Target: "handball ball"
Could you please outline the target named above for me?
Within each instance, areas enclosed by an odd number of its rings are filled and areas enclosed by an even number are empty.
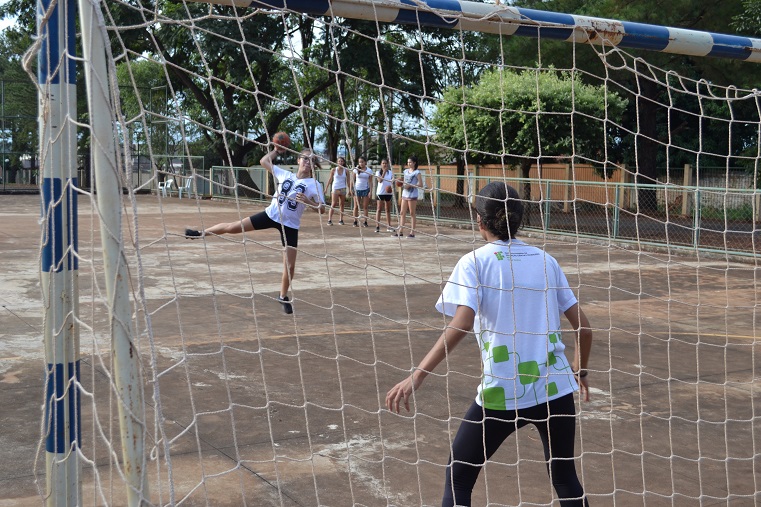
[[[290,138],[288,134],[282,131],[280,131],[273,136],[272,140],[276,147],[289,148],[291,144]]]
[[[397,187],[402,187],[404,183],[402,180],[397,180]]]

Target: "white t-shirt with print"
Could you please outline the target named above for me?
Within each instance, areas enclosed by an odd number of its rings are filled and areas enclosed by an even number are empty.
[[[357,167],[352,170],[356,177],[355,182],[355,190],[368,190],[370,187],[370,179],[373,175],[372,168],[366,167],[364,171],[359,167]]]
[[[300,228],[300,220],[307,206],[295,200],[296,194],[303,193],[311,199],[319,203],[324,203],[324,195],[318,182],[313,178],[300,179],[293,173],[275,165],[272,172],[278,183],[278,190],[269,206],[265,210],[268,216],[273,220],[285,226],[296,229]]]
[[[377,170],[375,176],[379,179],[376,194],[379,195],[389,195],[393,193],[393,173],[391,170],[387,170],[385,176],[382,176],[382,170]]]
[[[476,401],[480,406],[495,410],[509,410],[534,406],[576,391],[578,387],[564,352],[565,347],[561,339],[560,315],[578,302],[569,286],[566,277],[555,259],[544,251],[518,240],[508,242],[500,241],[490,243],[462,257],[452,273],[436,305],[437,310],[452,317],[458,305],[468,306],[476,312],[473,330],[481,350],[483,374]]]

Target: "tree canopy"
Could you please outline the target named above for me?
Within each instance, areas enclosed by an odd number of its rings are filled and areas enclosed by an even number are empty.
[[[617,129],[616,120],[626,108],[627,101],[604,87],[583,83],[578,76],[550,68],[543,70],[527,70],[519,72],[507,70],[486,72],[474,86],[448,88],[444,93],[442,101],[432,117],[431,124],[436,129],[438,142],[458,150],[475,162],[481,161],[504,160],[529,166],[544,159],[567,159],[574,158],[600,163],[614,156],[608,151],[615,151],[620,139],[615,136]]]
[[[443,96],[447,105],[464,103],[445,88],[476,93],[475,82],[497,79],[490,69],[497,65],[542,69],[534,77],[557,75],[560,81],[570,81],[577,107],[592,107],[602,97],[619,97],[626,107],[620,112],[614,98],[608,104],[608,120],[587,140],[581,136],[588,122],[585,114],[564,112],[536,115],[539,111],[550,111],[568,98],[558,82],[541,80],[541,90],[523,101],[499,110],[497,124],[485,117],[481,126],[449,141],[472,160],[492,154],[523,159],[574,154],[596,160],[605,158],[593,144],[606,137],[607,158],[636,166],[643,181],[652,182],[660,165],[687,163],[690,159],[735,156],[750,149],[757,110],[748,98],[721,98],[721,84],[754,87],[761,77],[761,66],[728,60],[634,51],[626,65],[605,67],[601,50],[556,41],[412,27],[338,18],[324,18],[198,3],[178,3],[171,0],[130,0],[102,4],[111,27],[112,51],[119,69],[126,118],[145,137],[169,139],[168,148],[150,145],[154,152],[172,148],[174,136],[143,119],[160,113],[183,124],[185,144],[174,149],[207,154],[209,164],[245,165],[257,159],[270,135],[277,130],[289,130],[296,144],[323,145],[332,160],[340,141],[350,141],[359,154],[387,141],[390,134],[413,140],[422,133],[426,113]],[[656,0],[624,4],[611,0],[518,0],[517,6],[722,32],[756,27],[759,0],[677,0],[665,8]],[[35,4],[10,0],[0,7],[0,15],[19,15],[16,27],[6,33],[6,40],[28,40],[35,31]],[[161,86],[166,98],[163,107],[138,95]],[[690,89],[676,96],[672,92],[684,84],[674,81],[672,70],[691,81]],[[595,87],[597,100],[586,104],[584,84]],[[607,95],[602,93],[598,76],[606,77]],[[573,77],[547,69],[574,69]],[[699,147],[695,128],[706,132]],[[521,124],[508,110],[519,111],[524,118]],[[552,125],[562,125],[556,136]],[[567,135],[572,122],[575,135]]]

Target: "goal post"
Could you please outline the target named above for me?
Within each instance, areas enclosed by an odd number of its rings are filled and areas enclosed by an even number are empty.
[[[109,315],[113,369],[113,382],[118,414],[122,460],[119,470],[125,479],[127,505],[136,507],[144,504],[149,495],[146,479],[148,458],[145,452],[145,442],[147,431],[143,391],[144,384],[130,291],[129,261],[125,252],[125,241],[122,230],[122,166],[118,160],[115,141],[116,135],[114,128],[120,116],[114,106],[118,101],[118,95],[114,93],[114,68],[107,57],[108,47],[102,15],[97,5],[85,0],[79,0],[88,108],[91,121],[92,157],[102,248],[106,300],[109,304]]]
[[[46,371],[42,426],[46,459],[46,484],[47,506],[76,505],[81,501],[81,468],[79,458],[82,429],[80,387],[78,218],[76,164],[76,130],[72,120],[76,112],[75,25],[77,11],[75,1],[52,2],[42,1],[38,3],[40,40],[38,64],[40,154],[41,174],[40,187],[42,202],[40,262]]]
[[[333,0],[329,1],[293,0],[212,0],[205,2],[240,7],[282,9],[311,15],[362,19],[384,23],[403,24],[425,27],[445,28],[505,35],[539,37],[577,43],[597,44],[621,48],[640,49],[683,55],[716,57],[761,62],[761,39],[640,23],[522,8],[505,5],[458,0]]]
[[[667,182],[634,183],[607,137],[642,135],[637,126],[619,124],[608,115],[625,107],[615,92],[640,101],[641,93],[621,87],[610,75],[594,76],[601,85],[590,92],[571,70],[559,70],[551,83],[538,76],[548,69],[518,68],[446,54],[408,40],[364,34],[363,56],[382,70],[374,82],[360,69],[343,69],[300,59],[298,44],[283,44],[273,65],[285,70],[277,84],[293,103],[264,88],[248,59],[244,73],[228,76],[221,67],[207,67],[200,41],[218,36],[203,23],[217,21],[236,25],[213,42],[215,50],[239,60],[275,51],[244,29],[253,16],[304,16],[334,38],[343,29],[338,19],[542,38],[592,45],[602,52],[641,49],[674,54],[761,62],[761,39],[464,1],[446,0],[227,0],[196,2],[236,7],[230,12],[164,18],[138,0],[125,7],[139,13],[134,18],[104,15],[104,3],[77,0],[83,53],[80,63],[73,48],[77,2],[39,0],[40,135],[42,212],[40,256],[47,374],[42,432],[46,454],[47,504],[213,505],[356,504],[431,504],[447,458],[422,449],[426,443],[450,450],[463,393],[481,373],[447,363],[431,377],[445,386],[400,419],[381,404],[390,380],[410,371],[424,341],[448,326],[431,308],[457,258],[480,245],[475,223],[474,195],[491,180],[526,187],[539,217],[528,232],[536,243],[566,257],[574,291],[593,296],[603,353],[590,371],[600,376],[600,400],[584,416],[580,452],[607,483],[591,493],[606,499],[748,499],[758,497],[758,442],[737,450],[726,432],[719,452],[705,450],[725,425],[758,439],[756,343],[755,269],[730,258],[729,237],[742,237],[746,255],[758,255],[758,190],[742,189],[742,222],[734,229],[727,218],[728,188],[691,188],[687,172],[705,165],[684,163],[683,186]],[[305,133],[280,162],[295,173],[301,147],[321,151],[320,132],[309,123],[323,121],[335,131],[387,142],[377,161],[397,152],[416,153],[434,192],[416,202],[426,231],[402,240],[380,214],[370,213],[370,227],[351,227],[351,207],[344,228],[307,213],[292,290],[295,316],[279,314],[281,243],[263,230],[240,236],[184,238],[185,227],[205,228],[224,220],[243,221],[269,197],[270,175],[251,155],[267,149],[273,129],[266,116],[279,106],[295,114],[273,114],[282,129]],[[679,155],[722,159],[727,173],[736,161],[756,164],[748,186],[757,186],[759,147],[730,153],[735,137],[761,139],[761,110],[737,120],[735,103],[761,104],[757,91],[720,87],[724,95],[660,69],[670,90],[663,108],[689,126],[718,123],[727,138],[716,144],[680,146],[670,131],[664,149],[667,165]],[[176,140],[182,155],[150,152],[150,179],[124,186],[133,164],[125,126],[152,114],[183,126]],[[167,74],[142,78],[163,80],[174,106],[165,113],[148,112],[137,98],[130,119],[122,112],[115,67],[148,58],[160,63]],[[465,87],[435,96],[424,89],[429,61],[460,68],[477,67],[497,83],[485,104],[468,104]],[[91,194],[76,178],[77,136],[75,66],[81,63],[86,81],[89,138],[95,186]],[[127,46],[121,37],[148,26],[154,31],[187,30],[198,52],[188,63],[169,55],[164,44]],[[423,92],[394,88],[385,80],[381,44],[418,63]],[[650,487],[644,470],[632,480],[613,468],[623,463],[636,469],[651,460],[661,467],[699,467],[671,474],[671,491]],[[518,469],[544,463],[541,456],[518,446],[496,463],[517,483],[535,475]],[[524,115],[529,128],[513,137],[537,137],[538,152],[508,152],[505,140],[512,114]],[[435,129],[432,111],[445,103],[460,111],[455,134],[445,142]],[[82,381],[79,331],[84,326],[92,340],[91,380]],[[569,109],[531,110],[546,98],[544,85],[570,97]],[[528,103],[507,105],[501,96],[509,83],[529,82]],[[491,145],[466,124],[478,110],[498,120],[478,119],[500,141]],[[336,99],[302,92],[304,82],[321,80],[338,90]],[[89,315],[80,315],[80,264],[87,266]],[[206,163],[194,142],[211,139],[222,162]],[[80,252],[78,215],[93,224],[88,252]],[[694,494],[677,479],[702,473],[711,484]],[[641,213],[638,189],[652,190],[658,214]],[[168,176],[183,184],[182,199],[157,191]],[[565,143],[542,126],[545,117],[571,118],[559,128]],[[674,260],[674,236],[687,230],[686,258]],[[479,498],[494,501],[489,489],[513,486],[490,475]],[[350,164],[367,155],[353,138],[344,152]],[[652,427],[666,438],[667,450],[650,448],[647,436]],[[335,162],[322,152],[318,181],[323,186]],[[606,109],[589,113],[580,103],[597,93]],[[348,88],[363,89],[370,98],[347,107]],[[420,118],[405,118],[403,104],[422,102]],[[701,213],[701,191],[712,192],[713,214]],[[258,135],[230,126],[249,115]],[[684,416],[669,405],[677,394],[688,401]],[[545,490],[524,501],[540,505],[553,495]],[[584,145],[585,132],[602,133],[598,145]],[[595,239],[581,232],[580,221],[594,222]],[[398,493],[394,482],[411,478],[418,483]],[[186,73],[176,89],[167,68]],[[181,110],[195,99],[213,110]],[[256,104],[255,111],[237,111],[235,100]],[[682,98],[699,102],[700,116],[682,104]],[[666,348],[665,359],[643,357],[658,347]],[[701,411],[703,406],[718,407],[717,422]],[[649,406],[649,381],[661,397]],[[732,280],[755,280],[735,292]],[[742,485],[731,483],[738,462]],[[563,229],[551,230],[551,220],[563,219]],[[78,200],[89,199],[89,217]],[[623,71],[639,72],[640,60]],[[715,365],[705,374],[701,361]],[[125,18],[130,28],[112,25]]]

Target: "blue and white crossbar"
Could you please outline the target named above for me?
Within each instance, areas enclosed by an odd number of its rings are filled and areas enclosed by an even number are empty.
[[[378,22],[458,29],[505,35],[540,37],[578,43],[601,44],[624,48],[641,49],[692,56],[707,56],[761,62],[761,39],[591,17],[520,8],[504,5],[488,4],[462,0],[197,0],[210,3],[243,7],[276,9],[321,16],[332,16],[356,19],[373,20]]]

